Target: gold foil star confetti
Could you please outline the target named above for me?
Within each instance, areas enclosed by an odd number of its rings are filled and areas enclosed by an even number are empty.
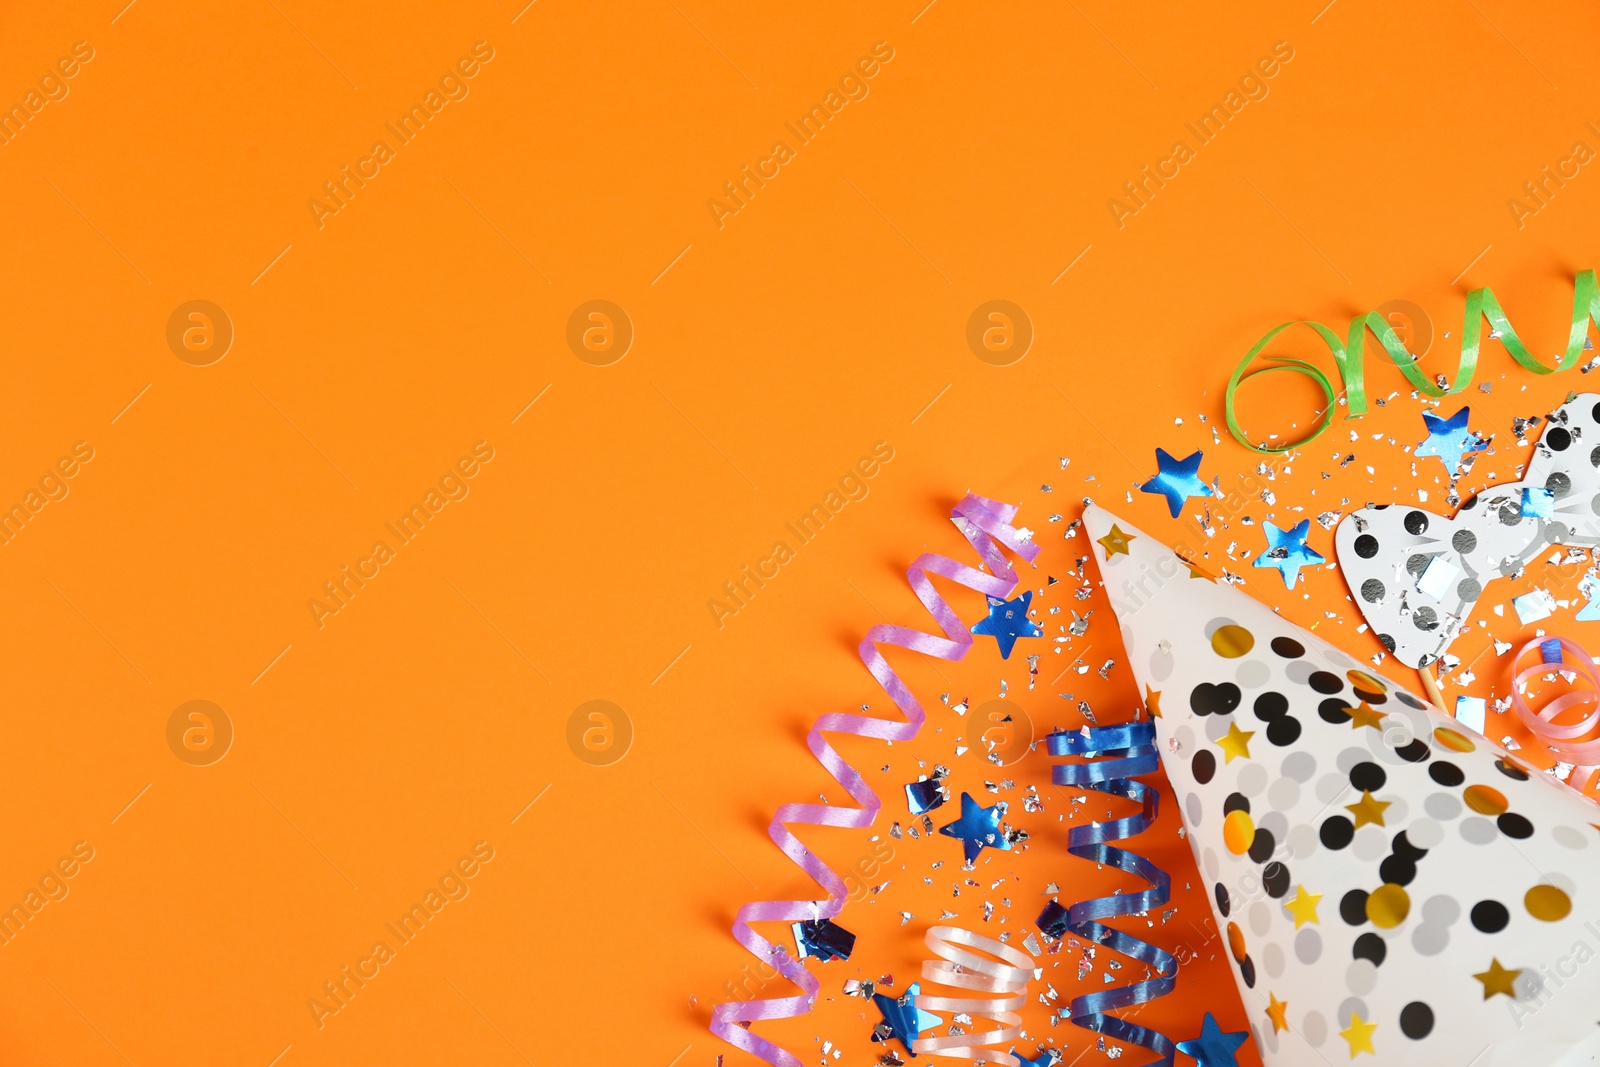
[[[1362,701],[1358,707],[1349,709],[1349,713],[1352,718],[1352,729],[1359,729],[1363,727],[1368,727],[1381,730],[1381,725],[1384,715],[1371,708],[1366,701]]]
[[[1304,886],[1300,885],[1294,898],[1285,902],[1283,906],[1294,918],[1296,930],[1308,922],[1320,925],[1317,908],[1323,895],[1309,893]]]
[[[1248,748],[1248,741],[1255,735],[1255,731],[1242,731],[1236,723],[1230,723],[1229,732],[1215,742],[1225,753],[1225,763],[1231,763],[1235,757],[1251,758]]]
[[[1505,969],[1495,957],[1491,962],[1489,970],[1472,976],[1483,984],[1483,997],[1486,1001],[1496,994],[1502,994],[1515,1000],[1514,982],[1522,974],[1521,970]]]
[[[1286,1017],[1287,1002],[1278,1000],[1274,994],[1269,993],[1269,1004],[1266,1013],[1273,1026],[1275,1034],[1288,1029]]]
[[[1362,799],[1355,804],[1345,806],[1346,810],[1351,812],[1355,819],[1355,829],[1370,824],[1384,826],[1384,810],[1389,806],[1389,802],[1378,801],[1369,791],[1363,790]]]
[[[1352,1011],[1352,1020],[1350,1026],[1339,1033],[1349,1044],[1352,1060],[1361,1052],[1376,1055],[1371,1038],[1377,1026],[1377,1022],[1364,1022],[1358,1013]]]
[[[1105,552],[1108,560],[1114,554],[1128,554],[1128,545],[1134,538],[1121,530],[1119,526],[1113,523],[1109,532],[1098,540]]]

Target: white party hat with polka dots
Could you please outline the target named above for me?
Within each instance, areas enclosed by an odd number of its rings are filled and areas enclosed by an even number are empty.
[[[1163,543],[1093,505],[1083,517],[1136,679],[1156,726],[1163,762],[1209,896],[1263,1060],[1271,1067],[1354,1060],[1407,1067],[1574,1067],[1600,1060],[1600,807],[1536,770],[1238,589],[1193,569]]]

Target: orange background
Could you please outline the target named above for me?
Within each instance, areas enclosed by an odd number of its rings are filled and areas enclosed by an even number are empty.
[[[1231,366],[1264,330],[1293,317],[1330,322],[1405,297],[1457,338],[1464,290],[1491,284],[1526,340],[1546,356],[1563,340],[1572,272],[1595,264],[1600,179],[1582,171],[1521,226],[1506,202],[1600,123],[1600,77],[1583,53],[1600,15],[1550,3],[1145,5],[801,4],[763,10],[706,2],[317,5],[300,0],[6,5],[0,101],[20,101],[79,40],[95,55],[0,153],[7,262],[0,312],[10,383],[0,395],[0,502],[17,503],[81,440],[95,456],[0,554],[0,655],[9,709],[0,760],[0,902],[20,901],[78,840],[96,854],[0,953],[0,1058],[21,1064],[544,1062],[552,1048],[599,1063],[745,1062],[705,1030],[710,1006],[749,961],[725,933],[739,902],[814,892],[763,834],[779,802],[841,796],[800,743],[815,714],[880,701],[853,645],[879,619],[924,625],[900,572],[923,546],[960,555],[943,513],[967,489],[1018,502],[1046,550],[1030,588],[1089,552],[1045,519],[1089,495],[1163,537],[1195,528],[1131,486],[1155,473],[1151,449],[1207,449],[1202,474],[1230,488],[1258,459],[1212,431]],[[912,976],[922,929],[950,899],[920,879],[954,841],[909,844],[881,905],[847,909],[858,958],[817,967],[827,1000],[811,1018],[759,1027],[813,1061],[832,1040],[850,1064],[870,1062],[871,1005],[839,997],[844,977]],[[1278,520],[1433,490],[1437,469],[1370,435],[1421,440],[1418,404],[1400,399],[1318,439],[1279,488]],[[967,664],[904,667],[940,730],[902,751],[854,747],[897,819],[916,756],[948,762],[959,721],[936,698],[1026,693],[1024,648],[1002,667],[985,638]],[[470,887],[320,1030],[306,1004],[480,840],[495,850]],[[480,440],[495,450],[469,488],[320,630],[307,605]],[[881,440],[895,459],[746,606],[719,626],[707,604]],[[1255,100],[1120,229],[1107,203],[1283,40],[1294,52]],[[321,228],[308,204],[480,40],[495,54],[426,128]],[[707,205],[882,40],[894,53],[854,101],[720,229]],[[1024,820],[1019,789],[1048,775],[1039,752],[1014,769],[1013,814],[1035,837],[1027,852],[982,870],[1017,870],[1009,929],[1028,927],[1046,880],[1104,892],[1061,853],[1064,794]],[[1472,479],[1518,469],[1510,417],[1545,413],[1587,378],[1528,376],[1491,345],[1472,425],[1500,437]],[[1360,656],[1375,652],[1333,570],[1294,591],[1240,564],[1252,590]],[[1232,1030],[1246,1022],[1214,945],[1148,1018],[1187,1038],[1209,1008]],[[1135,699],[1126,668],[1057,684],[1064,660],[1046,654],[1029,706],[1039,727],[1078,724],[1055,694],[1075,684],[1109,716]],[[1022,305],[1037,334],[1020,363],[991,367],[966,347],[967,316],[992,297]],[[567,348],[568,315],[595,297],[624,307],[636,337],[620,363],[592,367]],[[225,308],[237,335],[221,362],[193,367],[168,350],[167,317],[197,297]],[[221,762],[190,767],[167,748],[167,719],[194,698],[221,705],[237,734]],[[567,718],[591,698],[619,704],[636,734],[621,762],[590,767],[568,749]],[[1108,609],[1099,595],[1082,651],[1121,659]],[[1032,1007],[1029,1031],[1078,1053],[1091,1038]],[[1187,858],[1169,808],[1149,845],[1183,877]],[[839,863],[867,853],[867,833],[811,835]],[[1043,964],[1064,998],[1079,989],[1064,954]],[[1439,339],[1426,368],[1453,370],[1455,341]],[[953,784],[980,790],[986,766],[968,759]],[[1199,884],[1172,925],[1206,916]],[[1406,388],[1373,361],[1372,395]],[[1477,692],[1503,680],[1492,656],[1479,662]],[[1255,552],[1259,525],[1218,535]]]

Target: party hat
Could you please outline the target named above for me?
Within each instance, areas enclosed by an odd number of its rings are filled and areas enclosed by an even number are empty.
[[[1227,951],[1267,1067],[1362,1061],[1410,1067],[1574,1067],[1600,1058],[1600,808],[1244,593],[1191,567],[1159,541],[1095,506],[1083,516],[1135,675],[1155,723],[1162,759],[1214,908],[1218,948]]]

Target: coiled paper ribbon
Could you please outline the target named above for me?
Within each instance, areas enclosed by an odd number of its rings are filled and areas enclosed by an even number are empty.
[[[1073,827],[1068,834],[1068,851],[1073,855],[1132,874],[1151,883],[1148,889],[1076,902],[1068,911],[1068,931],[1147,964],[1157,976],[1134,984],[1075,997],[1068,1008],[1071,1023],[1151,1050],[1160,1056],[1150,1067],[1171,1067],[1176,1046],[1166,1035],[1105,1013],[1109,1010],[1142,1004],[1173,991],[1178,964],[1170,953],[1120,930],[1101,924],[1100,919],[1149,911],[1169,902],[1171,875],[1143,857],[1108,843],[1137,835],[1155,822],[1159,808],[1159,792],[1133,776],[1155,772],[1160,766],[1153,725],[1147,721],[1084,729],[1076,733],[1053,733],[1046,740],[1051,755],[1101,756],[1106,758],[1079,764],[1058,764],[1052,769],[1055,784],[1090,789],[1142,803],[1142,812],[1095,825]]]
[[[1305,326],[1313,330],[1331,351],[1346,395],[1347,418],[1358,418],[1368,410],[1364,379],[1365,333],[1370,329],[1380,346],[1413,387],[1425,396],[1438,397],[1465,391],[1475,375],[1485,319],[1491,327],[1490,337],[1499,340],[1517,363],[1535,374],[1545,375],[1574,366],[1584,349],[1591,317],[1600,323],[1600,284],[1593,269],[1575,275],[1573,308],[1566,351],[1557,357],[1554,366],[1543,364],[1520,340],[1496,297],[1487,286],[1469,291],[1466,299],[1460,354],[1455,380],[1448,388],[1438,386],[1424,374],[1389,322],[1374,310],[1352,320],[1346,341],[1322,323],[1302,320],[1281,324],[1265,334],[1236,366],[1224,394],[1227,427],[1238,442],[1257,452],[1269,454],[1298,448],[1320,435],[1332,424],[1335,395],[1333,384],[1321,369],[1307,361],[1283,357],[1266,357],[1274,362],[1245,373],[1267,344],[1289,327]],[[1258,445],[1249,439],[1235,418],[1235,392],[1245,380],[1273,372],[1291,372],[1309,377],[1322,391],[1326,402],[1316,429],[1301,439],[1284,445]]]
[[[935,576],[992,597],[1008,598],[1020,581],[1002,550],[1009,551],[1031,562],[1040,549],[1011,525],[1017,507],[970,494],[951,510],[951,518],[992,574],[933,553],[922,553],[906,570],[911,589],[933,617],[943,635],[890,625],[873,626],[858,647],[862,662],[906,718],[903,722],[842,713],[820,715],[807,737],[808,747],[830,775],[844,787],[859,807],[791,803],[778,808],[768,833],[783,853],[826,891],[827,899],[752,902],[739,908],[732,927],[733,936],[744,948],[802,990],[802,995],[720,1003],[713,1008],[710,1030],[725,1041],[778,1067],[801,1067],[801,1061],[782,1047],[755,1034],[741,1024],[802,1015],[812,1010],[819,981],[784,948],[765,940],[749,924],[764,921],[791,922],[835,917],[841,910],[848,892],[841,878],[788,829],[789,823],[862,829],[872,825],[882,803],[865,781],[823,737],[824,733],[841,733],[887,741],[913,740],[927,716],[908,686],[896,674],[877,646],[887,645],[954,662],[964,657],[975,639],[932,583]]]
[[[913,1052],[981,1061],[1001,1067],[1021,1067],[1021,1062],[1015,1055],[990,1048],[1016,1040],[1022,1035],[1021,1016],[1015,1013],[1026,1003],[1026,986],[1032,974],[1032,957],[1025,952],[995,940],[956,927],[934,926],[926,932],[926,944],[940,959],[923,962],[922,977],[929,982],[959,989],[1014,995],[983,998],[937,996],[919,993],[914,999],[914,1006],[925,1011],[964,1013],[998,1022],[1001,1028],[986,1032],[915,1039],[910,1045]],[[980,952],[998,958],[1000,962],[984,957]]]
[[[1579,646],[1564,637],[1531,640],[1519,650],[1512,663],[1512,704],[1521,722],[1561,761],[1575,766],[1568,784],[1581,792],[1586,789],[1600,764],[1600,738],[1583,741],[1575,740],[1592,733],[1600,722],[1600,666]],[[1535,711],[1525,699],[1526,687],[1536,678],[1556,671],[1573,673],[1586,679],[1592,688],[1568,692],[1554,698]],[[1558,725],[1555,720],[1566,712],[1585,707],[1589,711],[1576,723]],[[1529,653],[1537,649],[1541,655],[1539,661],[1524,667],[1520,666]]]

